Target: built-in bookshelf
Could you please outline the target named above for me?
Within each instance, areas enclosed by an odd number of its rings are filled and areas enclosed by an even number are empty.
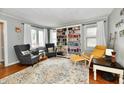
[[[81,45],[80,41],[81,35],[80,26],[71,26],[73,27],[68,27],[68,54],[73,54],[82,52],[81,51]]]
[[[57,45],[67,45],[67,33],[66,35],[67,31],[67,28],[63,28],[61,29],[57,29]]]
[[[81,51],[81,25],[76,25],[74,26],[67,26],[62,28],[58,28],[57,31],[57,46],[62,47],[60,48],[65,50],[63,51],[66,51],[67,54],[79,54]]]
[[[67,53],[67,28],[61,28],[57,29],[57,44],[59,51],[63,51],[66,55]]]

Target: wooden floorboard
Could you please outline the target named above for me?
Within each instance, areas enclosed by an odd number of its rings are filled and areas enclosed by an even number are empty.
[[[25,66],[20,64],[16,64],[8,67],[4,67],[0,68],[0,79],[7,76],[17,72],[29,66]]]
[[[16,64],[8,67],[2,67],[1,65],[0,70],[0,79],[7,76],[17,72],[28,67],[29,66],[25,66],[20,64]],[[101,73],[99,70],[97,73],[97,80],[94,80],[93,77],[93,72],[94,71],[90,70],[90,74],[89,79],[90,84],[118,84],[118,80],[112,81],[112,82],[105,80],[101,77]]]

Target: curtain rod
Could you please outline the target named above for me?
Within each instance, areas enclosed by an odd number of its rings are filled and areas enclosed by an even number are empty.
[[[86,22],[88,23],[84,23],[81,25],[85,25],[96,24],[98,22],[88,22],[90,23]],[[103,21],[106,22],[106,20]]]

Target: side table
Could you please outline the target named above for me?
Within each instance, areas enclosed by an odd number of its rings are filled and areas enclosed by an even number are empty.
[[[123,67],[118,63],[117,62],[113,64],[112,62],[108,61],[107,61],[103,58],[99,59],[95,59],[93,63],[94,79],[95,80],[96,80],[96,76],[97,72],[96,74],[97,70],[99,70],[104,71],[117,74],[119,75],[119,84],[123,84],[123,79],[124,71],[124,67]]]

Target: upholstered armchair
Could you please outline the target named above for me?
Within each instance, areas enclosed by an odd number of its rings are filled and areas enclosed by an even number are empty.
[[[34,63],[38,62],[39,58],[39,57],[38,53],[34,52],[36,53],[32,53],[32,51],[30,49],[30,45],[29,44],[25,44],[23,45],[18,45],[14,46],[15,52],[17,56],[17,57],[21,64],[29,65],[33,65]]]
[[[47,43],[45,47],[46,47],[46,51],[45,49],[46,53],[46,55],[48,58],[52,57],[56,57],[57,53],[57,47],[56,49],[54,43]]]

